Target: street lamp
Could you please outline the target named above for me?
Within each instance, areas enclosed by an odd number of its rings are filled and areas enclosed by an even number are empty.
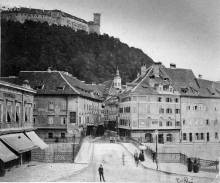
[[[156,159],[156,166],[158,171],[158,130],[155,130],[156,144],[156,154],[155,159],[156,157],[155,161]]]
[[[74,164],[75,156],[75,134],[73,134],[73,162]]]

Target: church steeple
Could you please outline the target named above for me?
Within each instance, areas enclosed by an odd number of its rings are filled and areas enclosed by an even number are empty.
[[[116,75],[115,75],[114,79],[113,83],[114,81],[114,88],[119,89],[121,89],[121,79],[118,67],[117,67],[116,71]]]

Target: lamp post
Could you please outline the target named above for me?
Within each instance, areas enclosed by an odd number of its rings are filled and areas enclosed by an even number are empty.
[[[156,146],[156,155],[155,157],[156,161],[156,166],[158,171],[158,130],[155,130]]]
[[[75,134],[73,134],[73,162],[74,164],[75,156]]]

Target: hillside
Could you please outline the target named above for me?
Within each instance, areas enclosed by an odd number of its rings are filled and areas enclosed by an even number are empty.
[[[106,35],[88,34],[83,31],[76,32],[69,28],[54,25],[50,26],[46,23],[40,23],[29,21],[27,21],[23,24],[16,22],[6,21],[2,21],[2,40],[1,44],[2,52],[2,76],[17,75],[20,70],[46,70],[49,66],[54,69],[67,71],[82,80],[89,82],[102,82],[112,78],[115,73],[116,67],[119,67],[123,82],[130,81],[135,77],[142,63],[146,63],[147,67],[153,63],[152,59],[145,54],[139,49],[131,47],[121,42],[117,39]]]

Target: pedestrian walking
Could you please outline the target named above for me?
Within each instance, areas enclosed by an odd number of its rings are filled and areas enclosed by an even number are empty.
[[[101,163],[98,169],[99,174],[100,178],[100,182],[103,180],[105,183],[104,174],[104,170],[102,165]]]
[[[154,163],[156,158],[156,153],[154,152],[152,152],[152,157]]]
[[[124,167],[125,164],[125,155],[123,151],[122,156],[122,163]]]
[[[140,161],[144,161],[145,160],[144,155],[143,149],[139,154],[139,159]]]
[[[136,165],[137,166],[138,166],[139,160],[138,152],[136,150],[134,154],[134,158]]]

